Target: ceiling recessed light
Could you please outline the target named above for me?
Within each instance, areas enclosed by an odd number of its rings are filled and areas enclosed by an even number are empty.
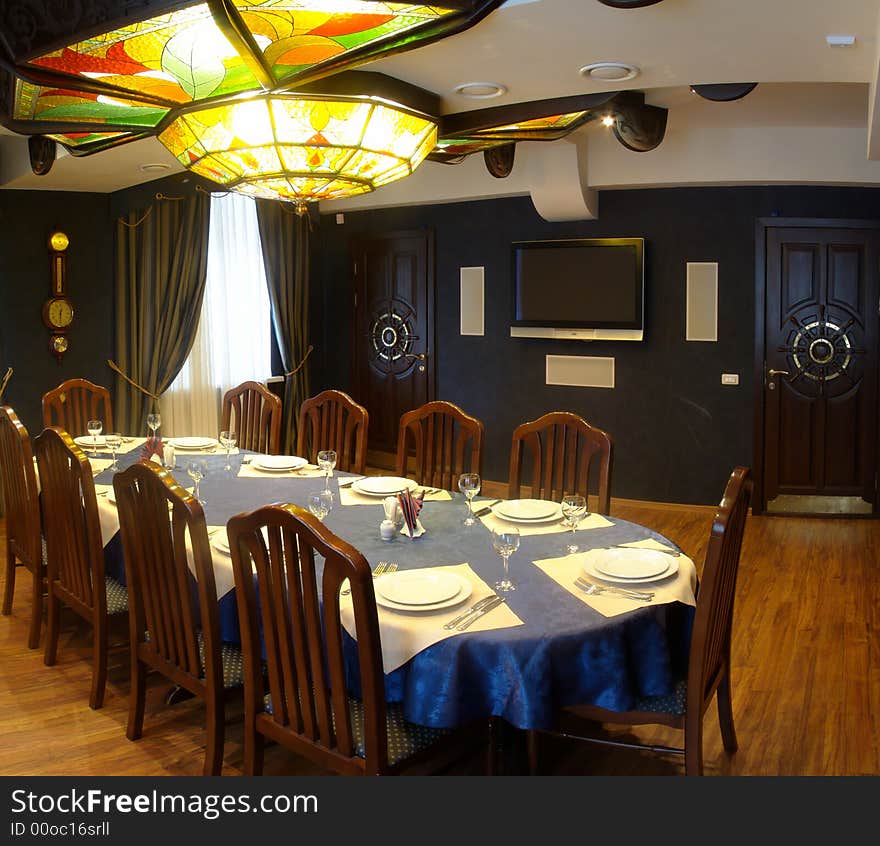
[[[147,163],[139,165],[142,172],[148,173],[164,171],[170,170],[170,165],[163,163]]]
[[[620,62],[599,62],[585,66],[580,69],[579,73],[587,78],[605,81],[626,81],[635,78],[639,73],[639,68],[631,64]]]
[[[507,92],[507,88],[503,85],[491,82],[471,82],[456,86],[453,90],[458,94],[464,97],[475,99],[487,99],[501,96]]]
[[[853,46],[855,42],[855,36],[851,35],[826,35],[826,43],[830,46],[834,47],[845,46]]]

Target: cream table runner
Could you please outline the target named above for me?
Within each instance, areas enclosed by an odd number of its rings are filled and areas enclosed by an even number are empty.
[[[443,625],[461,614],[479,600],[494,594],[493,590],[474,572],[468,563],[424,569],[433,571],[453,573],[470,580],[473,590],[467,601],[451,608],[428,612],[405,612],[388,609],[377,604],[384,671],[387,674],[397,669],[421,651],[444,639],[461,634],[513,627],[523,625],[522,621],[504,602],[479,618],[463,632],[444,629]],[[340,611],[343,626],[350,635],[356,639],[356,632],[351,595],[340,597]]]
[[[674,576],[660,581],[627,585],[609,582],[602,582],[584,573],[582,569],[585,553],[576,553],[565,557],[537,560],[532,562],[571,594],[606,617],[612,617],[649,605],[660,605],[678,601],[687,605],[696,606],[695,593],[697,582],[696,568],[692,560],[683,554],[677,557],[678,571]],[[575,585],[575,580],[582,575],[595,584],[611,587],[630,587],[635,590],[655,592],[652,601],[632,600],[610,593],[589,595]],[[651,539],[620,545],[625,547],[667,550],[671,548]]]
[[[534,524],[523,522],[514,522],[503,520],[491,513],[478,519],[489,529],[497,531],[510,530],[514,525],[519,531],[521,536],[541,535],[565,532],[571,533],[571,529],[560,520]],[[592,513],[590,516],[582,519],[577,529],[577,532],[612,526],[614,524],[601,515]]]

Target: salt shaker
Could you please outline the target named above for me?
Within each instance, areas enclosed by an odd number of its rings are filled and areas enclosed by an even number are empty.
[[[393,540],[396,530],[396,525],[392,520],[384,519],[380,525],[380,536],[383,541],[389,541]]]
[[[163,452],[163,462],[166,469],[173,469],[175,465],[175,452],[173,446],[165,444]]]

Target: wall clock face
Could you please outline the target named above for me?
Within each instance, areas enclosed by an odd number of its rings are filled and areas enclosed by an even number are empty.
[[[51,249],[58,252],[62,252],[67,249],[69,242],[68,236],[62,232],[55,232],[51,234],[49,241]]]
[[[61,298],[57,298],[48,301],[46,305],[46,321],[50,328],[55,329],[63,329],[69,327],[72,322],[74,313],[72,304],[69,300]]]

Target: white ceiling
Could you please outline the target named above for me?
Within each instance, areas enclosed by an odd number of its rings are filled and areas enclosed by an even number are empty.
[[[444,113],[599,91],[630,89],[646,91],[648,102],[669,108],[680,128],[686,115],[712,125],[863,127],[871,145],[873,113],[869,107],[877,89],[880,0],[671,0],[641,9],[617,10],[593,0],[511,0],[469,31],[434,44],[364,66],[427,88],[442,97]],[[0,134],[0,186],[109,192],[180,170],[176,162],[154,138],[89,157],[61,157],[47,177],[35,177],[28,168],[24,138]],[[742,101],[724,104],[710,103],[688,92],[690,83],[760,82],[759,88]],[[578,70],[589,63],[617,60],[639,66],[639,77],[624,83],[593,82],[580,75]],[[508,93],[490,100],[470,100],[453,92],[462,83],[488,81],[504,84]],[[853,47],[828,47],[824,37],[835,34],[855,35]],[[166,172],[143,172],[141,165],[160,162],[171,166]]]

